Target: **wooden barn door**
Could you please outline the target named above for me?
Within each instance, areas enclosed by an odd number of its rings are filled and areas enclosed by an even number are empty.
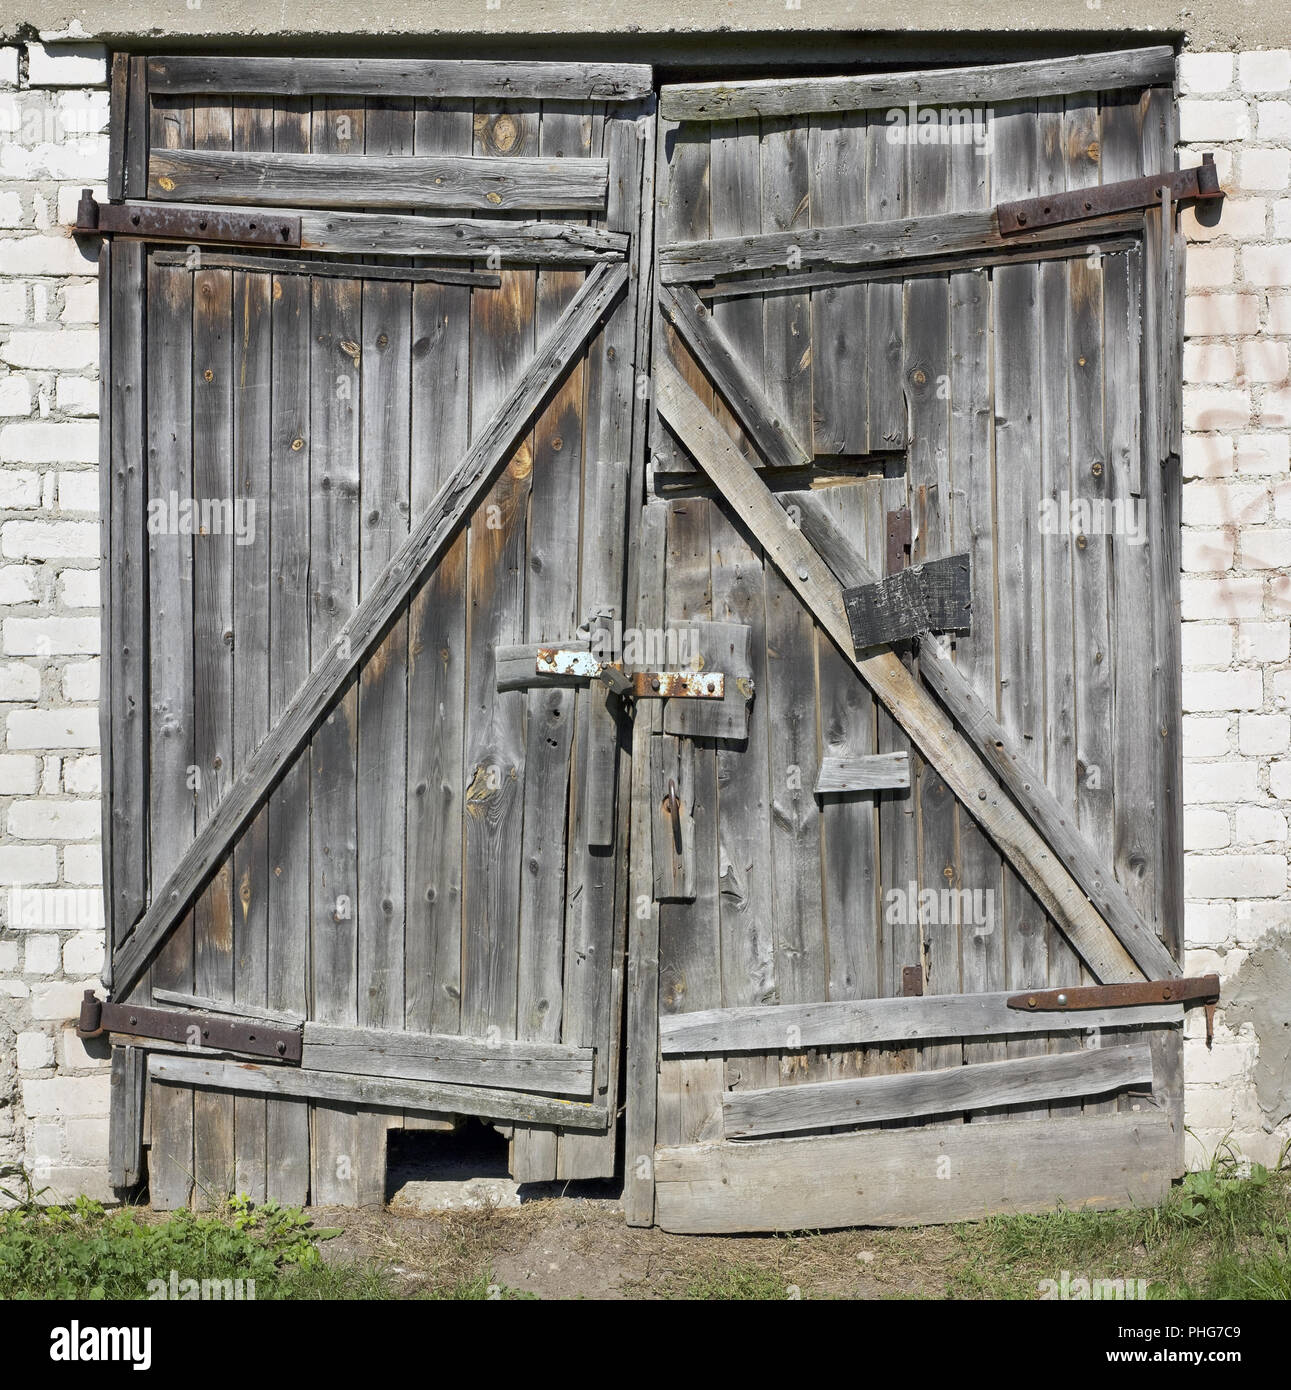
[[[388,1128],[449,1127],[464,1114],[496,1122],[511,1136],[512,1173],[524,1181],[614,1173],[627,806],[615,795],[624,742],[605,689],[538,684],[535,644],[573,642],[623,616],[634,456],[637,253],[654,113],[648,69],[616,66],[158,57],[118,60],[114,70],[113,203],[83,210],[83,224],[113,235],[102,253],[107,321],[107,710],[113,999],[144,1010],[118,1021],[112,1155],[118,1182],[146,1175],[155,1207],[211,1202],[232,1190],[292,1202],[352,1204],[382,1200]]]
[[[653,436],[636,599],[640,627],[732,623],[746,635],[751,700],[735,725],[714,705],[638,718],[635,737],[634,902],[630,1045],[628,1136],[628,1215],[685,1232],[951,1221],[999,1211],[1154,1201],[1181,1167],[1179,986],[1173,983],[1076,1012],[1076,987],[1179,977],[1178,422],[1175,211],[1158,194],[1109,186],[1174,169],[1173,53],[1158,48],[1085,60],[894,76],[662,88],[658,145]],[[1105,197],[1018,226],[999,205],[1099,186]],[[699,654],[708,670],[738,659],[731,644]],[[658,1035],[647,1002],[657,985]]]

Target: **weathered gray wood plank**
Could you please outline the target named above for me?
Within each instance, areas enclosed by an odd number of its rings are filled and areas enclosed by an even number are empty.
[[[661,1048],[665,1056],[693,1053],[776,1050],[799,1044],[803,1047],[857,1046],[931,1038],[980,1037],[1054,1031],[1082,1031],[1088,1028],[1181,1023],[1181,1005],[1159,1005],[1074,1012],[1038,1014],[1007,1008],[1008,990],[980,994],[934,995],[709,1010],[660,1017]]]
[[[1145,1041],[1135,1045],[947,1067],[910,1074],[897,1074],[757,1091],[730,1092],[723,1101],[725,1138],[746,1138],[925,1116],[944,1115],[1067,1097],[1093,1096],[1152,1081],[1151,1051]]]
[[[659,1149],[656,1158],[657,1223],[666,1231],[695,1233],[776,1230],[815,1230],[855,1225],[900,1226],[978,1220],[993,1214],[1146,1206],[1157,1204],[1169,1189],[1168,1159],[1173,1145],[1173,1129],[1166,1114],[1151,1110],[1136,1114],[1019,1121],[1006,1125],[962,1125]],[[949,1171],[956,1180],[938,1183],[936,1172]]]
[[[147,59],[148,76],[154,91],[260,93],[289,96],[320,95],[415,97],[438,101],[448,98],[517,98],[614,101],[634,100],[650,93],[652,76],[650,66],[630,64],[532,62],[436,59],[229,57],[165,55]]]
[[[849,793],[908,787],[911,783],[910,758],[904,751],[883,754],[827,755],[822,758],[814,789],[817,794]]]
[[[591,1094],[593,1050],[559,1044],[406,1032],[387,1028],[352,1028],[310,1022],[305,1026],[301,1065],[307,1069],[469,1085],[482,1084],[496,1088],[549,1092],[585,1097]]]
[[[440,490],[431,508],[396,554],[371,591],[336,632],[329,646],[318,651],[310,674],[180,865],[162,886],[117,959],[119,988],[126,988],[140,972],[169,927],[169,921],[203,881],[230,839],[243,828],[276,776],[347,681],[354,662],[360,659],[422,572],[438,555],[460,520],[489,483],[551,384],[562,376],[585,337],[622,287],[627,273],[620,265],[591,276],[567,312],[560,329],[540,348],[516,386],[472,444],[459,468]]]
[[[942,104],[970,104],[1127,87],[1139,87],[1173,80],[1174,52],[1167,45],[1105,53],[980,66],[958,67],[878,75],[667,85],[661,89],[660,114],[669,120],[726,120],[752,116],[775,116],[879,110],[916,103],[921,107]]]
[[[131,1189],[138,1185],[144,1174],[143,1137],[144,1105],[144,1089],[146,1077],[146,1055],[143,1049],[131,1046],[113,1046],[111,1056],[111,1082],[108,1169],[109,1182],[115,1189]]]
[[[191,202],[214,201],[261,206],[300,203],[316,208],[467,208],[483,210],[596,209],[605,205],[609,169],[603,160],[514,158],[473,155],[412,156],[235,153],[229,151],[197,150],[180,152],[154,151],[149,164],[149,196],[158,200]]]
[[[320,276],[358,279],[364,281],[392,281],[411,284],[431,283],[468,285],[495,289],[500,282],[497,274],[439,267],[371,265],[345,261],[330,261],[297,257],[261,256],[239,253],[218,253],[202,249],[201,266],[206,269],[227,269],[267,272],[280,275]],[[158,251],[153,258],[160,265],[190,265],[191,252]]]
[[[149,1078],[167,1085],[196,1085],[282,1097],[297,1097],[344,1107],[361,1106],[368,1110],[404,1110],[477,1115],[494,1119],[556,1124],[572,1128],[604,1129],[606,1118],[604,1107],[511,1091],[497,1091],[477,1086],[462,1086],[251,1064],[154,1054],[149,1059]]]

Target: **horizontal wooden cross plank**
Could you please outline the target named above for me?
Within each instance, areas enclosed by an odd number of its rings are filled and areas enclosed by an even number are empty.
[[[1042,1015],[1007,1007],[1008,991],[986,993],[933,995],[819,1003],[751,1006],[662,1015],[659,1023],[662,1055],[727,1055],[739,1052],[788,1051],[828,1047],[845,1048],[943,1038],[949,1039],[1182,1023],[1182,1005],[1159,1004]]]
[[[726,1093],[723,1099],[724,1132],[726,1139],[816,1130],[922,1116],[946,1116],[1001,1106],[1097,1096],[1134,1085],[1150,1085],[1153,1078],[1151,1049],[1146,1041],[1132,1044],[971,1064],[913,1073],[903,1073]]]
[[[782,1139],[711,1143],[655,1150],[656,1221],[663,1230],[689,1233],[814,1230],[857,1225],[904,1226],[978,1220],[995,1213],[1051,1212],[1056,1207],[1097,1210],[1158,1203],[1170,1189],[1175,1133],[1168,1114],[1149,1108],[1139,1113],[1049,1117],[998,1124],[961,1124]],[[937,1171],[950,1172],[953,1181],[935,1181]]]
[[[1002,726],[939,642],[927,639],[920,644],[919,674],[951,713],[967,738],[1012,794],[1149,979],[1178,976],[1181,969],[1152,927],[1145,921],[1105,861],[1081,833],[1070,810],[1063,807],[1026,756],[1019,740]],[[846,585],[874,582],[875,576],[852,542],[838,527],[826,507],[809,492],[795,495],[800,529],[840,582]]]
[[[632,101],[650,95],[653,86],[650,66],[633,64],[519,62],[509,61],[358,58],[215,57],[168,54],[147,59],[148,86],[153,93],[206,93],[231,94],[401,96],[439,100],[450,98]]]
[[[284,772],[389,621],[492,484],[539,407],[569,371],[574,360],[627,283],[628,267],[621,263],[597,267],[580,288],[505,400],[476,436],[464,458],[344,624],[329,649],[319,653],[308,677],[197,835],[115,955],[113,980],[116,997],[123,997],[140,976],[151,957]]]
[[[398,208],[467,208],[483,210],[603,210],[608,189],[608,162],[600,159],[448,155],[412,156],[342,155],[153,149],[149,162],[149,197],[197,203],[206,200],[261,206],[299,203],[315,207]]]
[[[604,1131],[608,1121],[606,1107],[513,1091],[330,1072],[294,1067],[248,1064],[208,1058],[154,1053],[148,1057],[148,1077],[166,1084],[201,1087],[280,1097],[296,1097],[358,1105],[368,1109],[475,1115],[489,1118],[559,1126],[572,1129]]]
[[[500,274],[436,266],[397,266],[362,264],[354,262],[245,254],[213,252],[203,249],[196,257],[191,250],[154,252],[152,264],[183,267],[191,270],[228,269],[265,273],[410,283],[431,283],[465,285],[483,288],[500,288]]]
[[[588,1097],[592,1092],[594,1057],[590,1047],[350,1027],[308,1022],[304,1029],[302,1066],[315,1070],[494,1087]]]
[[[657,405],[664,420],[721,491],[737,520],[744,524],[831,638],[959,799],[980,824],[1066,934],[1101,983],[1143,978],[1133,959],[1089,901],[1066,868],[1000,786],[982,758],[963,737],[943,709],[890,651],[861,657],[855,653],[839,583],[713,415],[666,359],[656,363]],[[761,431],[753,435],[754,447],[760,447]]]
[[[956,67],[891,74],[666,85],[660,91],[660,117],[670,121],[720,121],[747,117],[804,115],[898,108],[904,115],[911,101],[920,106],[985,104],[1173,83],[1175,54],[1167,44],[1130,50],[980,66]]]
[[[1056,226],[1005,238],[999,232],[994,210],[949,213],[887,221],[734,236],[661,246],[658,255],[660,278],[666,284],[691,283],[751,271],[801,268],[805,266],[844,267],[899,263],[973,251],[989,252],[1004,248],[1031,247],[1073,240],[1073,226]],[[1142,228],[1142,215],[1119,213],[1089,220],[1087,235],[1105,236]]]
[[[904,752],[844,756],[826,756],[822,758],[814,790],[818,794],[845,793],[910,787],[910,766],[908,754]]]

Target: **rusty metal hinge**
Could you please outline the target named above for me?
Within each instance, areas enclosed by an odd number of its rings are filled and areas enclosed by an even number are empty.
[[[98,203],[91,189],[82,189],[74,232],[79,235],[122,236],[151,240],[299,248],[301,244],[301,218],[268,209],[245,212],[222,208],[165,205],[139,201],[119,203]]]
[[[303,1025],[286,1028],[253,1019],[101,1001],[88,989],[83,996],[77,1028],[78,1037],[86,1038],[113,1033],[271,1058],[298,1064],[302,1059]]]
[[[602,681],[617,693],[636,698],[673,698],[722,700],[725,694],[725,677],[723,673],[710,671],[625,671],[620,663],[603,662],[590,652],[552,648],[541,648],[536,659],[536,674],[579,678]]]
[[[1031,991],[1010,996],[1005,1000],[1009,1008],[1034,1012],[1061,1012],[1152,1005],[1203,1003],[1206,1009],[1208,1047],[1212,1043],[1214,1010],[1219,1000],[1220,982],[1217,974],[1199,976]]]
[[[1223,197],[1212,153],[1205,153],[1199,166],[1034,198],[999,204],[996,209],[998,229],[1001,235],[1009,235],[1120,212],[1151,208],[1161,204],[1163,189],[1171,202],[1186,199],[1210,200]]]

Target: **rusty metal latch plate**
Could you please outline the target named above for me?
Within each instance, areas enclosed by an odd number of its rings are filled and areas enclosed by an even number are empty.
[[[297,216],[281,214],[272,209],[245,211],[221,208],[164,205],[139,201],[120,203],[99,203],[89,189],[83,189],[78,205],[77,220],[73,230],[79,235],[118,235],[150,240],[298,248],[301,244],[301,219]]]
[[[83,996],[77,1028],[78,1036],[85,1038],[113,1033],[269,1058],[299,1064],[302,1057],[303,1025],[287,1028],[252,1019],[189,1011],[101,1001],[88,989]]]
[[[618,693],[628,694],[637,699],[652,698],[662,699],[669,698],[722,700],[725,694],[725,677],[723,673],[710,671],[625,671],[620,663],[605,663],[588,651],[541,648],[536,657],[536,673],[544,675],[569,677],[603,681]]]
[[[1212,153],[1204,153],[1200,166],[1035,198],[999,204],[996,209],[998,229],[1001,235],[1015,234],[1115,213],[1150,208],[1160,204],[1163,189],[1168,190],[1170,201],[1189,199],[1209,200],[1223,197]]]

